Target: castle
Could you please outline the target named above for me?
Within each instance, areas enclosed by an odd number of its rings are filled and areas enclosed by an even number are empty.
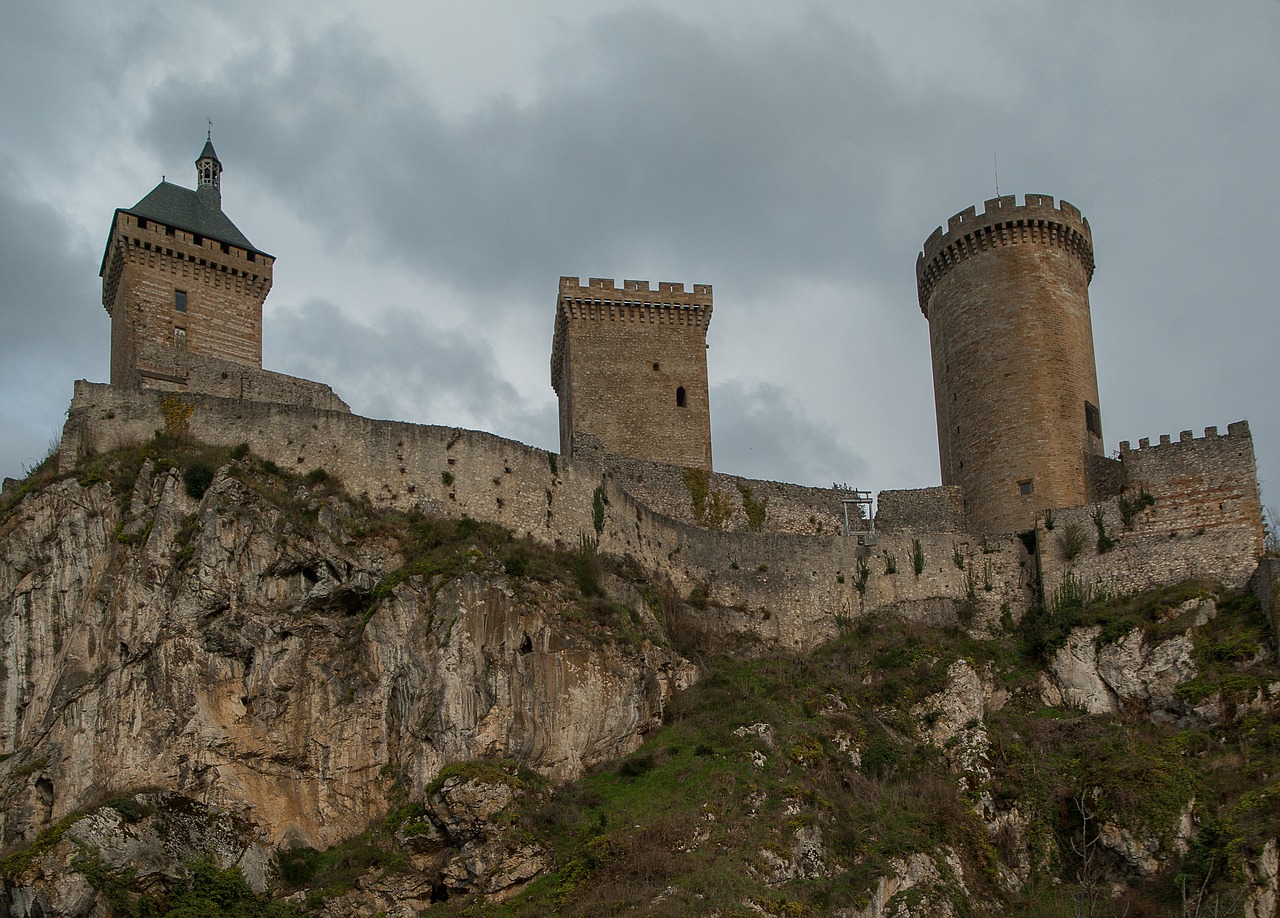
[[[78,382],[60,453],[60,465],[146,437],[165,424],[164,400],[178,398],[189,408],[191,435],[212,443],[240,444],[299,472],[321,467],[376,503],[488,520],[540,541],[571,545],[591,533],[603,550],[630,556],[666,576],[676,588],[741,612],[726,628],[800,647],[834,633],[836,621],[887,609],[929,618],[964,600],[980,608],[984,622],[1027,607],[1072,572],[1114,592],[1199,576],[1243,586],[1262,554],[1263,526],[1252,441],[1246,423],[1121,448],[1117,460],[1104,455],[1087,291],[1094,267],[1091,228],[1077,208],[1046,196],[999,197],[959,213],[928,237],[916,261],[917,286],[931,340],[942,486],[880,493],[875,520],[848,522],[849,491],[744,479],[712,470],[706,339],[712,311],[712,287],[627,280],[560,278],[554,325],[550,376],[559,400],[559,456],[488,434],[359,418],[326,386],[261,369],[261,306],[271,284],[272,257],[251,245],[220,210],[220,164],[209,139],[198,160],[195,192],[163,182],[133,207],[116,211],[103,260],[103,301],[112,318],[111,385]],[[1083,549],[1063,547],[1066,530],[1097,534]]]

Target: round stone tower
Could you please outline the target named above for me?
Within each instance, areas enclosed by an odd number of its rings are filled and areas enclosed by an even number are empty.
[[[931,233],[918,257],[916,269],[920,308],[929,321],[942,482],[962,487],[967,521],[976,531],[993,533],[1031,529],[1038,510],[1086,504],[1091,457],[1103,454],[1088,293],[1094,262],[1090,227],[1076,207],[1043,195],[1027,195],[1021,207],[1011,195],[988,200],[981,215],[971,206]]]

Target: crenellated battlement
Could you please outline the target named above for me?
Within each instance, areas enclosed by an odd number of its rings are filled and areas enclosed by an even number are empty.
[[[1247,421],[1242,420],[1228,424],[1226,435],[1220,434],[1217,426],[1204,427],[1204,437],[1196,438],[1191,430],[1181,431],[1176,442],[1169,434],[1159,435],[1157,445],[1152,446],[1149,438],[1140,438],[1136,450],[1128,440],[1120,441],[1119,447],[1122,459],[1140,450],[1147,456],[1166,447],[1181,447],[1187,444],[1214,445],[1232,446],[1224,441],[1233,440],[1237,442],[1246,442],[1251,446],[1252,442],[1250,429]]]
[[[712,286],[708,284],[694,284],[691,292],[687,292],[683,283],[669,282],[659,282],[657,291],[651,290],[650,281],[634,280],[624,280],[621,290],[616,285],[615,279],[607,278],[589,278],[586,285],[581,284],[578,277],[561,276],[560,281],[560,297],[562,302],[568,301],[586,303],[597,302],[620,303],[624,305],[658,305],[712,308]]]
[[[686,291],[685,284],[676,282],[658,282],[658,290],[652,290],[650,281],[624,279],[620,289],[613,278],[590,278],[584,286],[577,277],[562,276],[560,280],[551,358],[553,388],[559,393],[563,382],[564,355],[567,344],[567,324],[571,319],[683,327],[704,336],[713,312],[712,285],[694,283],[692,292]]]
[[[916,269],[919,303],[922,311],[928,316],[928,301],[934,287],[945,274],[961,261],[1000,246],[1023,244],[1059,246],[1076,255],[1084,266],[1088,280],[1093,276],[1094,264],[1091,229],[1078,208],[1064,200],[1055,205],[1053,196],[1027,193],[1024,205],[1018,205],[1013,194],[984,201],[984,213],[978,214],[975,207],[966,208],[950,218],[945,231],[940,225],[930,234],[917,258]]]

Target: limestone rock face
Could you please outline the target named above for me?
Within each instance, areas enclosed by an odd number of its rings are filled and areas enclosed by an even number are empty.
[[[396,540],[365,531],[358,506],[295,484],[284,499],[266,494],[247,477],[220,472],[201,499],[189,497],[179,472],[148,463],[123,495],[105,481],[64,479],[20,502],[0,525],[0,841],[28,840],[53,821],[114,795],[144,789],[171,790],[245,818],[272,844],[324,846],[357,833],[387,810],[386,795],[394,785],[416,797],[448,762],[491,756],[508,757],[557,781],[575,777],[591,764],[626,754],[658,723],[669,695],[694,681],[695,668],[675,653],[638,636],[625,640],[562,614],[572,588],[556,582],[512,581],[479,550],[469,550],[460,573],[387,579],[403,563]]]
[[[931,856],[924,853],[917,853],[890,860],[891,873],[880,879],[868,905],[861,909],[842,909],[833,913],[839,918],[909,918],[914,915],[926,915],[950,918],[956,914],[953,903],[959,897],[968,898],[968,891],[965,886],[962,863],[954,850],[945,847]],[[919,893],[915,901],[910,901],[905,894],[912,891]]]
[[[218,869],[238,868],[252,890],[260,894],[267,889],[272,853],[262,834],[237,816],[218,811],[170,792],[155,792],[120,798],[114,803],[70,819],[56,839],[44,850],[34,854],[14,882],[0,893],[0,909],[4,914],[24,918],[53,915],[70,918],[111,913],[107,897],[88,875],[130,875],[134,888],[158,892],[181,876],[194,859],[205,859]]]
[[[1114,642],[1098,646],[1101,625],[1072,629],[1065,644],[1056,651],[1042,680],[1042,694],[1046,704],[1076,706],[1094,714],[1114,714],[1125,704],[1134,704],[1147,711],[1153,719],[1167,721],[1212,719],[1210,714],[1193,709],[1176,695],[1177,686],[1195,677],[1197,670],[1193,656],[1194,645],[1190,632],[1157,642],[1150,642],[1142,630],[1135,628]]]
[[[1277,845],[1277,841],[1273,838],[1267,842],[1261,854],[1255,860],[1245,865],[1245,872],[1250,884],[1250,889],[1244,905],[1244,912],[1247,918],[1275,918],[1280,912],[1280,849]]]

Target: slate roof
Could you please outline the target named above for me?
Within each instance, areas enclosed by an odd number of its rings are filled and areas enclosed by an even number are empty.
[[[220,163],[211,142],[211,138],[208,138],[200,155],[195,162],[198,162],[202,159],[209,158]]]
[[[133,207],[120,209],[124,212],[188,231],[221,242],[227,243],[263,254],[241,232],[220,209],[207,207],[195,191],[163,181]]]

